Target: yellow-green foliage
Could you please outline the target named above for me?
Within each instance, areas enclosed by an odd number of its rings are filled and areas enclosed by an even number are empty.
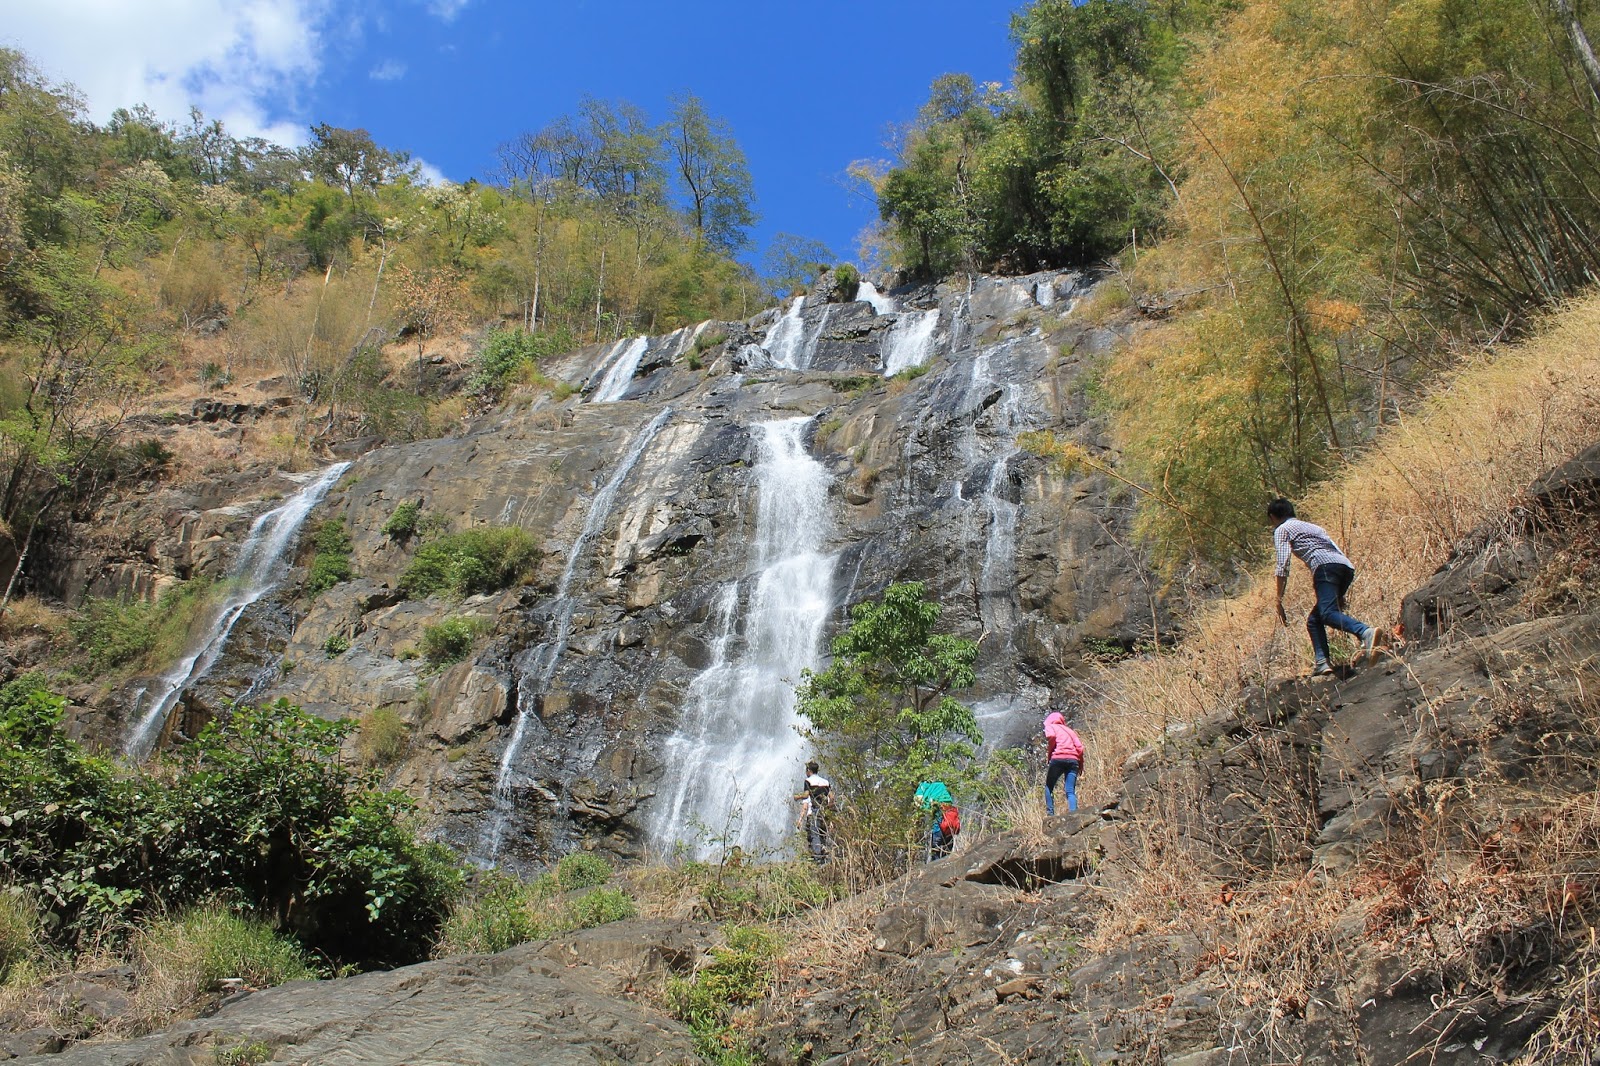
[[[38,910],[24,893],[11,888],[0,888],[0,986],[7,984],[32,961],[37,957],[41,944],[40,916]]]
[[[520,943],[549,937],[574,929],[587,928],[633,917],[638,911],[633,899],[623,890],[604,886],[611,876],[611,866],[597,856],[580,852],[562,858],[554,871],[527,882],[496,872],[488,873],[469,894],[452,907],[435,950],[436,958],[455,954],[499,952]]]
[[[730,925],[724,929],[724,944],[712,950],[712,961],[698,970],[692,978],[670,978],[666,993],[673,1012],[689,1026],[703,1059],[726,1064],[753,1062],[746,1048],[750,1032],[737,1024],[736,1012],[765,998],[776,973],[776,963],[783,944],[774,933],[757,927]]]
[[[390,765],[399,760],[408,746],[410,729],[394,708],[380,707],[369,712],[360,719],[358,742],[364,761],[381,765]]]
[[[1453,547],[1486,519],[1504,513],[1536,477],[1600,437],[1600,353],[1593,340],[1600,332],[1600,297],[1590,295],[1539,324],[1536,336],[1521,345],[1487,350],[1470,359],[1413,414],[1385,427],[1366,454],[1297,504],[1299,513],[1329,529],[1361,573],[1349,595],[1351,614],[1383,625],[1397,617],[1401,599],[1446,560]],[[1160,657],[1121,663],[1107,674],[1104,699],[1089,712],[1101,741],[1091,747],[1087,789],[1116,780],[1118,768],[1133,749],[1174,723],[1203,715],[1233,700],[1242,684],[1299,669],[1310,648],[1303,641],[1282,639],[1272,609],[1273,581],[1259,569],[1243,591],[1204,610],[1191,623],[1189,640]],[[1264,524],[1255,535],[1262,545],[1269,543]],[[1291,585],[1291,601],[1303,590]]]
[[[126,670],[138,671],[160,668],[175,659],[187,641],[191,624],[217,588],[201,578],[171,587],[154,601],[105,599],[87,601],[69,626],[87,674],[98,677]]]
[[[154,1023],[163,1022],[173,1011],[192,1006],[214,991],[224,978],[238,978],[251,988],[268,988],[293,980],[313,979],[321,975],[298,945],[274,933],[270,925],[234,914],[220,905],[194,908],[176,917],[156,921],[136,934],[132,947],[141,971],[138,1011]]]
[[[1542,7],[1517,0],[1389,2],[1342,0],[1307,7],[1295,0],[1248,0],[1217,26],[1187,65],[1195,103],[1173,148],[1182,177],[1170,216],[1175,236],[1154,254],[1142,253],[1130,279],[1135,290],[1179,305],[1179,314],[1133,339],[1104,377],[1129,479],[1160,490],[1142,500],[1139,526],[1170,565],[1197,556],[1223,565],[1246,557],[1260,507],[1272,495],[1300,496],[1332,474],[1454,357],[1456,340],[1527,323],[1530,311],[1590,283],[1600,205],[1584,189],[1600,181],[1600,160],[1588,147],[1600,131],[1586,84],[1575,78],[1566,35]]]

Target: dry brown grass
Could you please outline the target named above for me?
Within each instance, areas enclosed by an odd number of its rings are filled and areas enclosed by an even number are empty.
[[[1334,481],[1297,505],[1302,516],[1329,529],[1356,565],[1359,576],[1349,596],[1351,614],[1385,628],[1397,620],[1401,599],[1445,561],[1453,545],[1478,525],[1503,513],[1537,476],[1600,438],[1600,296],[1592,295],[1547,318],[1540,332],[1525,343],[1478,353],[1419,409],[1387,426],[1373,446]],[[1188,638],[1169,653],[1108,668],[1100,679],[1101,696],[1086,715],[1092,736],[1085,790],[1093,800],[1105,799],[1115,789],[1126,757],[1174,725],[1190,722],[1234,700],[1243,686],[1306,669],[1310,644],[1299,621],[1310,604],[1310,583],[1297,564],[1286,600],[1291,622],[1286,632],[1272,614],[1273,583],[1269,571],[1258,572],[1241,593],[1204,609],[1190,622]]]

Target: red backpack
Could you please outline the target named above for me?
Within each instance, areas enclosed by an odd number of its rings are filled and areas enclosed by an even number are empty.
[[[946,807],[939,823],[939,829],[946,839],[952,838],[961,831],[961,822],[959,812],[953,804]]]

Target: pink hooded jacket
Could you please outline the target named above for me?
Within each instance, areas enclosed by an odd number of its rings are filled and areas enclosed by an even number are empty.
[[[1070,727],[1066,725],[1062,713],[1054,710],[1044,719],[1044,733],[1048,744],[1050,760],[1075,760],[1082,766],[1084,756],[1084,746],[1078,734]]]

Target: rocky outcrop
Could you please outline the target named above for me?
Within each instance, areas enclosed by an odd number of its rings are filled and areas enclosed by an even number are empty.
[[[708,935],[690,925],[630,922],[625,938],[606,928],[521,946],[494,956],[466,956],[329,982],[297,982],[264,991],[234,995],[213,1014],[138,1040],[81,1043],[61,1053],[13,1059],[18,1065],[47,1063],[57,1066],[213,1066],[231,1054],[239,1061],[316,1063],[320,1066],[521,1066],[533,1062],[576,1066],[600,1063],[680,1063],[693,1059],[693,1041],[679,1023],[624,992],[635,983],[657,985],[666,973],[687,971],[707,946]]]
[[[894,314],[813,293],[795,319],[797,370],[776,368],[764,347],[780,313],[584,349],[541,368],[578,392],[569,399],[515,399],[452,437],[377,448],[357,460],[317,514],[346,523],[358,579],[305,601],[292,578],[241,621],[227,655],[184,697],[178,733],[191,734],[231,699],[289,698],[330,716],[396,715],[410,732],[392,780],[418,796],[437,832],[470,852],[480,839],[512,733],[521,729],[505,859],[537,863],[583,842],[624,857],[641,854],[661,778],[660,739],[676,729],[690,685],[713,660],[724,590],[739,582],[741,605],[751,592],[757,424],[798,415],[812,420],[805,439],[831,476],[826,550],[832,559],[832,626],[843,624],[848,607],[896,580],[925,580],[956,632],[982,641],[978,697],[993,744],[1029,733],[1051,688],[1071,678],[1085,645],[1130,647],[1170,631],[1168,605],[1126,537],[1132,502],[1100,477],[1064,473],[1017,447],[1020,433],[1047,429],[1105,451],[1082,375],[1115,334],[1071,314],[1094,278],[1060,273],[1022,279],[980,278],[899,290]],[[269,504],[273,486],[239,480],[201,491],[164,489],[119,497],[62,572],[61,587],[91,593],[152,593],[177,577],[223,574],[243,529]],[[462,602],[405,599],[396,582],[418,546],[382,534],[396,507],[414,501],[435,528],[520,525],[545,546],[532,585]],[[436,671],[417,655],[424,629],[452,617],[476,618],[489,630],[466,663]],[[592,505],[633,445],[644,445],[603,515]],[[895,345],[912,371],[887,381],[881,368]],[[255,409],[221,405],[208,433]],[[553,648],[553,665],[534,667]]]

